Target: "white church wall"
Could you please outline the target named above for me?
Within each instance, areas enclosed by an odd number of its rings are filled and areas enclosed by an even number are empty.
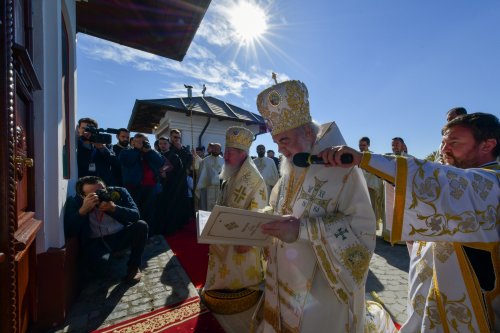
[[[34,116],[35,204],[36,217],[42,220],[44,224],[37,238],[37,253],[44,252],[50,247],[61,248],[65,243],[63,225],[63,208],[67,197],[70,180],[63,178],[63,167],[62,154],[64,142],[64,134],[62,101],[61,14],[67,22],[69,46],[69,89],[70,111],[69,126],[74,126],[75,96],[76,47],[75,40],[76,28],[75,2],[70,0],[60,0],[56,1],[35,1],[33,11],[34,52],[37,56],[33,60],[38,78],[43,89],[34,93]],[[73,179],[77,176],[76,167],[76,155],[73,154],[70,165],[71,175]],[[70,151],[75,152],[74,139],[70,138]],[[75,133],[71,127],[70,133]]]

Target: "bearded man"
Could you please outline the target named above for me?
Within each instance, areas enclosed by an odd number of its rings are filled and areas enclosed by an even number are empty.
[[[207,305],[213,312],[223,314],[232,314],[246,310],[256,303],[260,295],[259,287],[264,277],[261,248],[243,246],[221,245],[211,244],[209,251],[209,261],[206,282],[203,292],[203,297]],[[217,201],[218,205],[249,210],[257,210],[263,208],[267,205],[267,192],[265,182],[248,154],[249,149],[254,138],[253,132],[245,128],[235,126],[227,129],[224,156],[225,163],[221,172],[222,188]]]
[[[394,157],[390,159],[386,156],[368,153],[361,154],[348,147],[332,147],[319,153],[328,165],[350,167],[356,165],[394,184],[396,192],[392,225],[388,225],[392,242],[403,240],[414,243],[409,246],[410,253],[408,318],[401,328],[400,333],[427,332],[500,332],[500,225],[499,221],[500,203],[500,166],[497,160],[500,154],[500,122],[494,114],[474,113],[457,117],[446,124],[442,130],[441,156],[446,165],[413,158]],[[352,164],[343,165],[338,162],[343,154],[350,154],[353,158]],[[336,167],[332,173],[338,172]]]
[[[273,236],[274,241],[270,248],[266,275],[263,320],[259,328],[264,332],[365,332],[365,285],[369,263],[375,247],[375,220],[363,174],[357,168],[339,169],[333,173],[321,165],[312,165],[306,168],[299,168],[291,164],[290,160],[295,154],[303,152],[315,154],[334,143],[341,144],[345,141],[334,122],[319,126],[312,122],[309,110],[308,92],[306,87],[301,81],[287,81],[275,85],[260,93],[257,100],[257,106],[271,132],[273,139],[284,159],[281,163],[281,177],[273,190],[270,201],[275,214],[284,215],[286,220],[278,220],[261,225],[262,231]],[[383,324],[393,329],[391,319],[382,316]],[[374,324],[370,322],[367,328],[371,329]]]
[[[219,175],[225,160],[220,156],[221,150],[221,145],[218,143],[212,143],[209,145],[211,153],[200,162],[198,181],[196,187],[195,193],[199,200],[198,206],[200,210],[211,211],[213,208],[219,195],[220,183]]]

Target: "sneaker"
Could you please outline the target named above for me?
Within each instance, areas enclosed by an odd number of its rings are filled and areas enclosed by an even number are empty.
[[[129,268],[128,271],[127,275],[125,277],[125,281],[129,283],[135,284],[139,282],[140,282],[141,278],[142,278],[142,274],[141,270],[137,267],[135,268]]]

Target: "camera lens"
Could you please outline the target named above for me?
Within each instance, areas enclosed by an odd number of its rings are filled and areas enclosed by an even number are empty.
[[[150,149],[151,147],[150,143],[148,142],[150,141],[144,141],[143,144],[143,148]]]
[[[106,189],[99,189],[95,191],[98,197],[101,202],[107,202],[111,201],[111,196],[109,192],[108,193]]]

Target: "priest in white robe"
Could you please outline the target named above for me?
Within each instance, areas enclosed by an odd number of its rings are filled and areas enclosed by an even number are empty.
[[[335,122],[320,126],[313,123],[309,111],[308,92],[306,86],[298,81],[288,81],[274,85],[258,95],[257,106],[284,158],[281,164],[281,177],[274,189],[270,201],[273,213],[286,216],[285,220],[262,224],[262,231],[273,236],[274,242],[270,247],[266,275],[263,321],[259,327],[262,332],[352,332],[377,331],[373,323],[365,324],[365,285],[369,264],[375,245],[375,220],[363,174],[358,168],[340,169],[334,173],[320,165],[299,168],[292,165],[289,160],[297,153],[306,152],[314,154],[333,144],[343,144],[344,140]],[[389,326],[388,332],[394,331],[394,326],[388,317],[382,317]]]
[[[219,194],[220,184],[220,180],[219,176],[225,160],[220,156],[221,150],[221,145],[218,143],[212,143],[211,146],[210,155],[204,158],[200,163],[198,174],[198,180],[195,191],[196,196],[198,199],[198,209],[208,211],[212,210]]]
[[[274,186],[277,182],[279,178],[278,170],[277,169],[274,160],[266,156],[265,157],[266,149],[264,145],[258,145],[256,148],[257,153],[257,157],[253,160],[258,169],[265,181],[267,186],[268,193],[270,194]]]
[[[377,228],[378,229],[379,223],[383,223],[384,215],[384,185],[382,180],[376,176],[363,170],[363,174],[365,178],[367,185],[373,210],[375,215]],[[370,144],[370,139],[365,136],[360,139],[358,144],[360,153],[365,151],[372,152],[369,150]]]
[[[497,161],[500,151],[500,124],[498,118],[492,114],[474,113],[455,118],[444,126],[441,150],[441,154],[446,165],[410,158],[399,157],[393,158],[367,153],[362,154],[349,147],[332,147],[319,154],[332,165],[350,168],[354,165],[373,173],[395,185],[394,219],[389,227],[392,242],[403,240],[414,243],[409,247],[410,256],[408,318],[399,332],[500,332],[500,167]],[[353,164],[340,165],[340,157],[344,154],[353,155]],[[332,174],[341,169],[334,168]]]
[[[255,304],[259,300],[261,284],[264,278],[263,256],[261,247],[211,244],[209,250],[209,261],[206,281],[203,291],[204,300],[212,311],[222,314],[232,314],[246,310]],[[234,126],[227,129],[224,157],[225,162],[221,176],[223,182],[221,191],[217,201],[218,205],[249,210],[256,210],[264,208],[267,204],[267,192],[265,182],[248,154],[254,135],[251,131],[243,127]]]

